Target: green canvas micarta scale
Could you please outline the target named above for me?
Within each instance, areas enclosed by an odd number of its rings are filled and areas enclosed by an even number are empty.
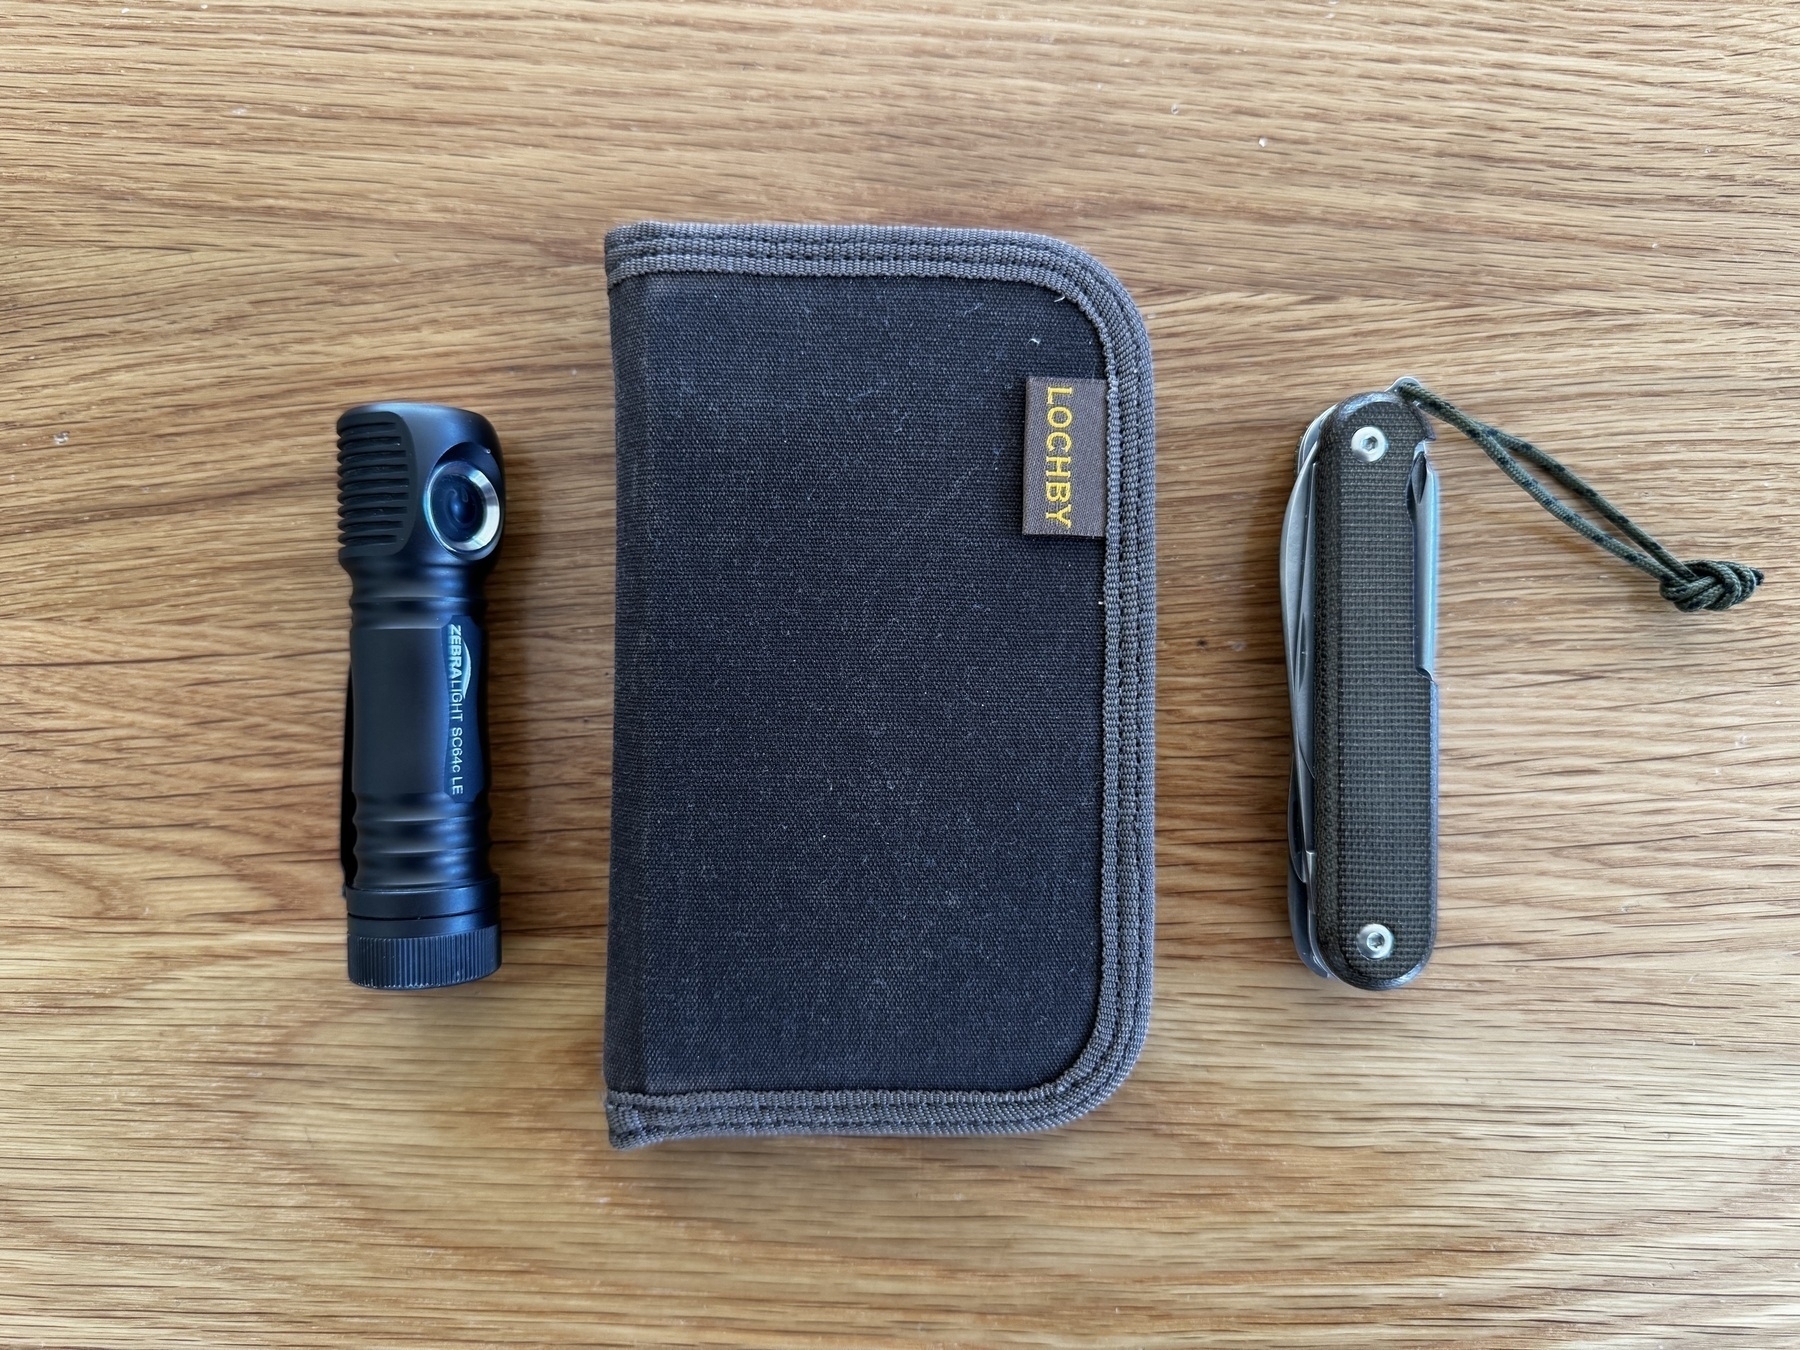
[[[1423,416],[1389,392],[1348,399],[1316,420],[1301,443],[1297,476],[1283,532],[1281,582],[1295,746],[1290,809],[1290,914],[1297,951],[1315,973],[1370,990],[1394,988],[1415,978],[1430,957],[1436,930],[1437,700],[1434,676],[1437,577],[1437,488],[1427,451],[1430,433]]]

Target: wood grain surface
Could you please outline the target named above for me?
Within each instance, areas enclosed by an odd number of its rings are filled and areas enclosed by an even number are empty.
[[[9,5],[0,21],[0,750],[0,1344],[26,1346],[1557,1346],[1800,1345],[1800,725],[1795,425],[1800,424],[1800,14],[1782,3],[1237,0],[1158,4],[270,3],[60,2]],[[1160,433],[1159,906],[1156,1015],[1142,1064],[1111,1104],[1059,1133],[1011,1139],[697,1143],[611,1153],[599,1109],[610,723],[612,413],[601,236],[638,217],[943,223],[1049,231],[1096,252],[1139,298],[1156,346]],[[1730,615],[1677,615],[1649,583],[1554,524],[1460,439],[1444,439],[1442,947],[1414,988],[1374,998],[1308,976],[1286,935],[1283,824],[1288,749],[1273,555],[1297,434],[1320,407],[1409,371],[1565,457],[1687,556],[1744,558],[1770,570],[1766,592]],[[335,850],[347,583],[335,560],[333,417],[350,402],[399,395],[464,403],[491,416],[508,447],[512,518],[494,596],[493,755],[508,964],[486,983],[422,996],[375,996],[346,984]]]

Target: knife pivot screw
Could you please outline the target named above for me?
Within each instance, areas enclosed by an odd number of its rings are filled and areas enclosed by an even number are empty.
[[[1373,463],[1380,459],[1388,450],[1388,441],[1385,435],[1379,428],[1372,426],[1364,426],[1353,433],[1350,443],[1352,451],[1366,462]]]
[[[1357,946],[1364,956],[1377,961],[1385,959],[1392,954],[1395,943],[1394,936],[1390,929],[1379,923],[1370,923],[1363,926],[1356,935]]]

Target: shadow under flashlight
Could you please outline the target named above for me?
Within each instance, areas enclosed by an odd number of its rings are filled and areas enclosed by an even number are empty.
[[[460,409],[424,403],[380,402],[352,407],[338,419],[340,562],[351,578],[350,679],[346,713],[340,847],[348,918],[348,976],[353,983],[374,989],[423,989],[479,980],[500,965],[499,883],[489,864],[489,821],[485,700],[484,584],[500,540],[505,503],[499,441],[487,419]]]

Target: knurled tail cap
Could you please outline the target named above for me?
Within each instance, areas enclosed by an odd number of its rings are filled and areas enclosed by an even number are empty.
[[[451,933],[403,937],[348,936],[348,977],[355,985],[383,990],[425,989],[449,986],[481,979],[493,973],[500,966],[500,928],[493,926]]]

